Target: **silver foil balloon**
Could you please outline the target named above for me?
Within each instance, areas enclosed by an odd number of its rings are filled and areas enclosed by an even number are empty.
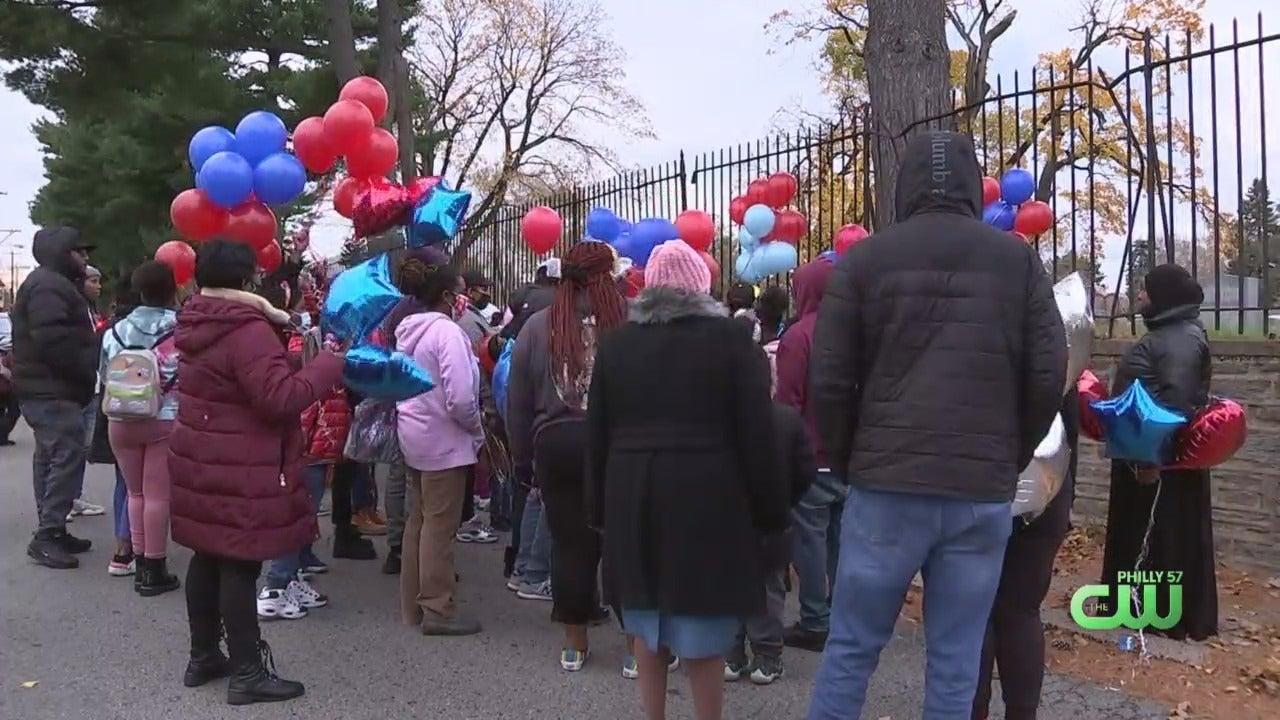
[[[1092,304],[1087,287],[1081,275],[1077,272],[1062,279],[1053,287],[1055,300],[1065,328],[1068,351],[1068,360],[1064,394],[1074,387],[1082,372],[1089,367],[1091,356],[1094,333],[1094,322],[1092,314]]]
[[[1034,451],[1033,459],[1025,470],[1020,473],[1012,506],[1013,517],[1033,518],[1042,512],[1062,488],[1069,465],[1071,451],[1067,441],[1062,417],[1059,413],[1054,419],[1048,432]]]

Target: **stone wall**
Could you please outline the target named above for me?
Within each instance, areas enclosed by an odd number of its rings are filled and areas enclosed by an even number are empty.
[[[1234,341],[1214,341],[1213,393],[1237,400],[1248,408],[1249,436],[1246,444],[1233,460],[1215,469],[1212,476],[1216,548],[1219,558],[1273,571],[1280,570],[1280,342]],[[1105,524],[1110,462],[1103,457],[1103,445],[1081,438],[1077,499],[1074,507],[1077,520],[1092,524]],[[1096,340],[1092,369],[1107,382],[1116,362],[1133,341],[1129,340]]]

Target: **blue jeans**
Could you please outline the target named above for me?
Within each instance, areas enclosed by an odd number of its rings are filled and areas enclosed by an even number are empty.
[[[114,524],[114,534],[117,539],[131,542],[130,521],[128,513],[127,490],[124,479],[119,467],[115,465],[115,482],[113,500]]]
[[[982,646],[1011,531],[1011,510],[1009,502],[979,503],[940,497],[854,490],[849,494],[842,530],[842,560],[838,570],[830,632],[816,680],[808,720],[833,720],[860,717],[870,676],[877,665],[880,652],[891,637],[908,588],[918,571],[924,579],[924,610],[927,657],[923,720],[969,720],[978,681]]]
[[[312,548],[312,544],[308,543],[297,551],[272,560],[268,567],[266,587],[273,589],[284,589],[297,575],[300,569],[311,561],[317,559]],[[325,488],[325,465],[312,465],[303,468],[303,474],[311,499],[313,512],[318,512]]]
[[[362,464],[354,475],[352,486],[352,506],[354,511],[359,511],[377,507],[376,487],[373,472],[374,465]]]
[[[831,591],[835,583],[837,565],[840,552],[841,518],[849,486],[829,472],[819,472],[811,485],[793,511],[793,564],[797,574],[800,611],[798,624],[802,629],[818,632],[827,632],[829,625]]]
[[[526,500],[521,521],[520,544],[514,568],[514,574],[521,582],[536,585],[549,578],[551,555],[551,539],[549,526],[546,521],[540,489],[535,488],[530,491]]]

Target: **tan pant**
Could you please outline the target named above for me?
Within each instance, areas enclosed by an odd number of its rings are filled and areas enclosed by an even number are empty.
[[[419,624],[425,611],[450,619],[456,613],[455,588],[454,540],[464,500],[466,480],[466,467],[459,467],[441,471],[425,472],[410,470],[407,480],[407,519],[402,548],[401,598],[403,619],[408,624]]]

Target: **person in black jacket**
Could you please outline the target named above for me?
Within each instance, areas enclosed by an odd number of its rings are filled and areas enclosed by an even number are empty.
[[[1117,572],[1139,570],[1179,571],[1182,576],[1182,619],[1170,630],[1147,630],[1176,639],[1203,640],[1218,633],[1218,611],[1211,504],[1211,475],[1208,469],[1168,470],[1134,466],[1126,461],[1112,460],[1102,583],[1115,586]],[[1147,331],[1122,357],[1113,379],[1112,397],[1121,394],[1138,379],[1158,403],[1190,418],[1209,403],[1213,359],[1199,314],[1204,291],[1185,269],[1169,263],[1148,272],[1138,301]],[[1160,617],[1168,617],[1168,595],[1162,591],[1156,608]],[[1100,608],[1100,612],[1111,615],[1111,608]]]
[[[508,305],[512,318],[499,335],[504,340],[516,338],[528,319],[540,310],[550,307],[555,297],[555,289],[560,281],[561,273],[561,261],[557,258],[549,258],[537,267],[534,282],[518,290],[511,296]]]
[[[746,678],[758,685],[766,685],[783,676],[784,670],[781,656],[784,643],[783,616],[787,590],[785,576],[791,555],[791,538],[788,534],[770,539],[764,550],[770,564],[778,568],[766,574],[764,587],[766,600],[766,611],[743,620],[735,645],[725,657],[725,680],[731,682]],[[817,458],[800,413],[790,405],[774,400],[772,407],[772,415],[778,439],[779,465],[777,481],[785,485],[789,500],[789,508],[794,508],[805,494],[818,472]],[[772,375],[765,352],[760,350],[761,371]],[[746,642],[749,638],[753,657],[748,663]]]
[[[38,563],[55,569],[71,569],[80,565],[74,555],[89,551],[92,542],[74,537],[66,531],[67,517],[80,490],[86,459],[85,408],[94,398],[99,360],[94,326],[82,287],[90,245],[83,241],[78,231],[66,226],[38,230],[33,239],[32,253],[39,266],[30,273],[18,289],[11,315],[13,327],[13,376],[23,415],[34,432],[36,444],[33,460],[33,481],[40,522],[27,554]]]
[[[822,446],[833,472],[843,474],[851,486],[842,525],[841,559],[834,588],[831,627],[809,714],[810,720],[858,717],[880,652],[890,638],[907,589],[918,571],[923,573],[929,640],[924,716],[941,718],[973,704],[985,627],[1000,578],[1017,479],[1058,412],[1065,380],[1067,340],[1049,280],[1034,248],[981,222],[982,182],[971,139],[958,133],[928,132],[912,137],[903,153],[896,191],[897,223],[854,246],[837,261],[818,314],[810,364],[812,397]]]

